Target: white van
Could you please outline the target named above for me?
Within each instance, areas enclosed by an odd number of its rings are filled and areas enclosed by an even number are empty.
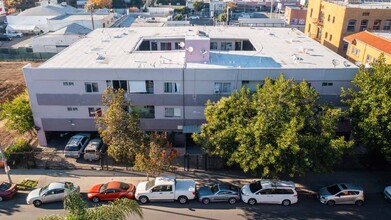
[[[102,140],[99,138],[95,138],[90,141],[84,150],[84,159],[87,160],[91,161],[94,160],[99,160],[101,156],[101,151],[103,144]]]

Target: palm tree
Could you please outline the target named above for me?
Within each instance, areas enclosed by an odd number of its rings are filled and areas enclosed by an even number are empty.
[[[92,220],[101,219],[122,220],[126,219],[127,215],[131,214],[136,215],[142,218],[143,214],[141,208],[135,200],[123,199],[115,200],[114,202],[110,202],[109,205],[97,206],[98,207],[89,208],[86,202],[81,198],[80,194],[76,192],[72,192],[65,198],[64,203],[64,208],[67,212],[65,216],[54,215],[38,218],[38,220]]]

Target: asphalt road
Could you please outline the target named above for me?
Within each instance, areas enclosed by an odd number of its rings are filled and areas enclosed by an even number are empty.
[[[385,200],[380,192],[372,194],[366,194],[366,202],[361,208],[354,205],[338,205],[331,207],[322,204],[313,196],[299,195],[299,203],[286,207],[279,205],[272,205],[260,204],[253,206],[240,202],[234,205],[223,203],[212,203],[208,205],[201,204],[197,201],[191,201],[187,204],[183,205],[176,203],[152,203],[142,206],[144,214],[144,219],[162,220],[175,219],[187,219],[191,220],[208,219],[212,220],[217,219],[231,220],[248,219],[346,219],[390,219],[391,213],[391,202]],[[57,214],[62,215],[64,212],[62,203],[58,203],[44,204],[36,209],[33,205],[28,205],[24,202],[27,196],[27,192],[22,192],[17,194],[13,200],[0,202],[0,219],[35,219],[47,215]],[[129,216],[128,219],[138,219],[138,217],[133,216]],[[94,205],[90,202],[88,202],[90,206]]]

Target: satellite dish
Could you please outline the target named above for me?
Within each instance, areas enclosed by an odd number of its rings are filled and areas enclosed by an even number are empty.
[[[334,69],[337,65],[339,65],[340,62],[338,60],[334,59],[333,58],[332,63],[334,65]]]
[[[184,42],[180,42],[179,45],[182,49],[183,48],[185,47],[185,43]]]
[[[187,50],[191,53],[194,51],[193,47],[189,47]]]

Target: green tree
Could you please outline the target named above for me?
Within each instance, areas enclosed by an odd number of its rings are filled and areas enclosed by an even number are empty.
[[[24,10],[35,6],[35,4],[36,0],[4,0],[4,4],[6,9],[14,8],[16,9],[20,9]]]
[[[204,7],[204,2],[202,1],[197,1],[193,3],[193,6],[195,11],[200,12]]]
[[[32,112],[30,104],[27,90],[17,96],[11,101],[8,100],[0,105],[0,119],[6,119],[5,126],[9,129],[17,132],[21,134],[28,132],[33,136],[34,134],[34,124]]]
[[[142,218],[143,214],[141,209],[138,204],[135,200],[123,199],[115,200],[114,202],[110,202],[109,205],[105,205],[97,207],[92,208],[88,208],[87,203],[81,198],[80,194],[76,192],[73,192],[67,196],[64,201],[64,208],[67,212],[64,217],[58,215],[54,215],[38,218],[38,220],[91,220],[102,219],[121,220],[125,220],[127,216],[131,214],[136,215]]]
[[[183,15],[181,14],[176,14],[173,19],[174,21],[178,21],[183,20]]]
[[[338,138],[335,131],[337,123],[342,113],[340,109],[334,109],[328,106],[318,104],[319,94],[305,82],[296,83],[291,79],[284,79],[284,75],[282,75],[274,80],[266,78],[263,86],[258,88],[254,94],[250,94],[249,90],[244,88],[217,102],[208,102],[205,111],[207,123],[201,126],[201,133],[193,135],[195,141],[203,146],[209,154],[219,155],[227,159],[229,164],[238,163],[245,172],[252,171],[265,176],[275,177],[279,174],[300,175],[313,171],[322,172],[329,171],[340,161],[343,154],[353,143],[345,141],[343,137]]]
[[[217,20],[220,22],[226,22],[227,18],[227,14],[225,13],[221,13],[220,15],[219,13]]]
[[[103,104],[108,108],[103,114],[101,118],[98,114],[95,118],[95,121],[100,135],[102,138],[104,143],[108,145],[108,155],[114,158],[115,161],[120,162],[125,162],[130,163],[134,161],[135,152],[141,145],[143,137],[143,133],[139,127],[139,116],[137,112],[131,110],[133,104],[126,100],[125,91],[122,89],[115,90],[111,88],[107,88],[104,93],[102,99]]]
[[[85,6],[86,9],[91,9],[91,7],[96,9],[99,8],[111,8],[112,4],[112,0],[88,0]]]
[[[344,101],[349,107],[349,114],[353,128],[353,135],[356,141],[363,144],[368,150],[368,152],[372,158],[377,161],[385,156],[391,157],[391,64],[386,64],[386,60],[382,54],[377,61],[371,64],[371,68],[367,69],[362,66],[359,71],[355,76],[352,83],[356,88],[354,89],[343,90],[342,97],[346,99]]]
[[[173,170],[173,162],[177,155],[177,151],[173,148],[171,143],[168,142],[166,133],[159,134],[157,133],[152,133],[145,138],[144,142],[136,153],[135,164],[134,168],[141,171],[145,171],[147,174],[147,178],[149,182],[149,174],[158,175],[162,172],[166,170]]]

